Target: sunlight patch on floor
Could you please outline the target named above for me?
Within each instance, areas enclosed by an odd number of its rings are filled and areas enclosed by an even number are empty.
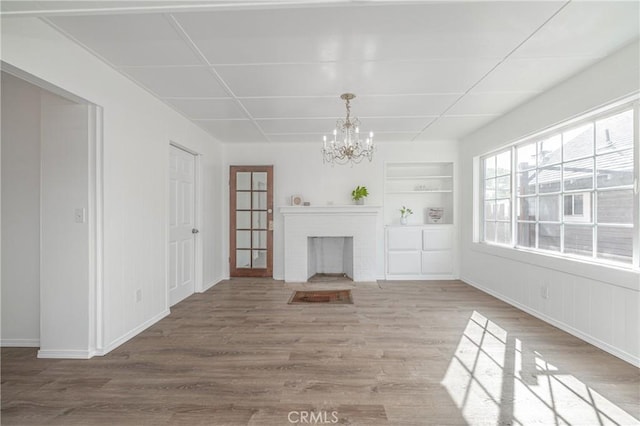
[[[535,423],[539,424],[574,425],[619,425],[638,424],[638,420],[583,383],[567,371],[561,371],[544,359],[543,355],[528,347],[526,343],[508,334],[505,330],[475,310],[467,325],[441,384],[445,387],[469,424],[506,424],[523,425]]]

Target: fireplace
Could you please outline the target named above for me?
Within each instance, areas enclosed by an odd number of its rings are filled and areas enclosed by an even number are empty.
[[[353,237],[349,236],[335,237],[317,237],[308,237],[308,250],[307,254],[308,258],[308,270],[307,279],[319,274],[334,275],[343,275],[353,280]]]
[[[301,206],[280,207],[280,211],[284,217],[284,278],[286,282],[306,282],[315,266],[317,272],[317,262],[318,238],[338,238],[343,239],[342,246],[344,273],[351,276],[354,281],[375,281],[377,272],[376,255],[376,236],[377,224],[380,208],[376,206],[357,206],[325,206],[321,207]],[[337,240],[327,240],[323,245],[340,244]]]

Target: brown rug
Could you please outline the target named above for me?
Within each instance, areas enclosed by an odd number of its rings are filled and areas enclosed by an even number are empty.
[[[337,304],[353,304],[353,298],[352,300],[351,290],[328,290],[326,291],[295,291],[289,300],[287,304],[303,304],[314,303]]]

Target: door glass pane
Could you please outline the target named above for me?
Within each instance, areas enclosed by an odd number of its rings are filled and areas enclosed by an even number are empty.
[[[631,264],[633,248],[633,228],[609,227],[597,227],[597,240],[598,250],[597,257]]]
[[[564,190],[568,191],[586,189],[591,189],[593,186],[593,168],[594,170],[593,158],[584,159],[563,164],[564,172]]]
[[[251,227],[251,212],[247,211],[237,211],[236,214],[236,225],[237,229],[250,229]]]
[[[609,151],[618,150],[625,148],[631,148],[633,145],[633,110],[629,110],[622,113],[600,120],[596,122],[596,148],[598,153],[604,153]]]
[[[535,248],[535,235],[536,223],[518,223],[517,232],[517,245],[522,247]]]
[[[564,241],[565,253],[568,253],[585,256],[592,256],[593,248],[593,231],[591,226],[583,226],[565,225]]]
[[[237,172],[236,175],[236,190],[251,190],[251,173],[249,172]]]
[[[633,190],[613,190],[598,192],[597,197],[597,219],[598,223],[633,224]]]
[[[252,197],[253,195],[253,209],[256,210],[266,210],[267,208],[267,193],[265,192],[253,192]]]
[[[239,248],[251,248],[251,231],[236,231],[236,247]]]
[[[560,217],[560,203],[559,205],[560,195],[554,195],[550,196],[539,196],[539,221],[559,221]]]
[[[252,251],[253,263],[253,268],[266,268],[267,260],[267,251],[265,250],[254,250]]]
[[[597,165],[597,184],[598,188],[602,188],[627,185],[633,185],[633,150],[626,150],[604,155],[598,156],[596,161]]]
[[[538,248],[547,250],[560,251],[560,225],[546,224],[539,224]]]
[[[267,213],[262,211],[253,211],[252,216],[253,214],[253,229],[266,229],[267,227]]]
[[[567,131],[563,133],[563,161],[567,161],[575,159],[594,155],[594,127],[592,122],[587,124]]]
[[[267,231],[253,231],[253,248],[266,249],[267,247]]]
[[[266,191],[267,189],[267,173],[265,172],[254,172],[253,175],[253,185],[252,189],[255,191]]]
[[[239,210],[250,210],[251,208],[251,193],[249,192],[237,192],[236,195],[236,208]]]
[[[249,250],[236,250],[236,268],[245,268],[243,269],[251,268],[251,264],[250,255],[251,251]]]

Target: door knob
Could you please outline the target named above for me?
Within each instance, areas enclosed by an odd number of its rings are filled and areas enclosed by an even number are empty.
[[[193,228],[191,232],[193,233],[191,234],[195,234],[199,233],[199,230],[197,228]]]

